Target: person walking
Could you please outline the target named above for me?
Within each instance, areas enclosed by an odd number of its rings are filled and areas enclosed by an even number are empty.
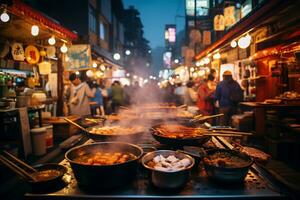
[[[113,85],[112,83],[111,91],[112,107],[112,111],[115,113],[117,113],[120,106],[122,106],[124,103],[124,91],[119,81],[114,81]]]
[[[69,79],[71,82],[69,97],[69,104],[70,114],[73,115],[77,115],[81,116],[90,115],[91,111],[89,103],[89,98],[91,98],[95,96],[96,89],[95,88],[91,89],[90,88],[86,82],[82,82],[82,81],[75,73],[71,73],[69,77]]]
[[[232,115],[236,114],[238,105],[243,99],[243,91],[237,81],[233,80],[231,71],[227,70],[223,73],[223,80],[217,84],[215,95],[215,100],[216,100],[219,107],[219,112],[225,114],[221,118],[220,124],[226,126],[231,125],[231,119]]]
[[[208,86],[208,79],[204,79],[206,80],[203,80],[198,89],[197,96],[197,106],[200,112],[205,115],[212,115],[213,111],[213,98],[214,90],[210,89]]]

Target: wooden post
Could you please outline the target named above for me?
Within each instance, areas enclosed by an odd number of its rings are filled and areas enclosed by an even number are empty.
[[[58,53],[57,70],[57,93],[58,97],[57,102],[57,116],[63,116],[64,114],[63,110],[64,106],[64,86],[63,79],[64,65],[63,67],[64,54],[60,53]]]

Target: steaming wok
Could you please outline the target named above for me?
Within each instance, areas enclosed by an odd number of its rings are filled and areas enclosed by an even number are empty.
[[[158,142],[171,146],[200,146],[204,144],[210,140],[211,138],[211,136],[203,135],[204,136],[190,137],[183,137],[181,138],[169,137],[165,135],[160,133],[159,129],[163,126],[169,124],[159,124],[154,126],[150,129],[150,131],[152,135]],[[171,125],[175,125],[177,124],[171,123],[170,124]],[[183,123],[182,125],[184,125]]]
[[[101,126],[94,126],[89,128],[88,127],[86,131],[88,132],[90,138],[96,141],[107,140],[133,140],[137,139],[143,134],[144,130],[145,129],[141,126],[139,126],[125,127],[116,125],[112,126],[103,126],[99,125]]]
[[[74,174],[79,186],[84,189],[91,190],[97,189],[98,190],[109,189],[121,186],[131,181],[135,177],[139,158],[143,155],[143,150],[139,147],[135,145],[129,143],[115,142],[100,142],[96,143],[84,145],[73,148],[66,152],[65,157],[70,164]],[[93,155],[100,152],[103,153],[117,153],[131,154],[135,156],[133,158],[121,163],[111,164],[107,164],[95,165],[78,161],[78,158],[88,155]]]

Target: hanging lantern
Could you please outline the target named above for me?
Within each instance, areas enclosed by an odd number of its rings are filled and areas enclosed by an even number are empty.
[[[249,48],[249,46],[251,42],[251,37],[249,36],[243,36],[245,37],[241,37],[238,41],[238,46],[242,49],[246,49],[248,46]]]
[[[55,37],[53,36],[48,39],[48,43],[51,45],[54,45],[56,42]]]
[[[66,53],[68,50],[68,49],[65,43],[61,46],[60,50],[62,53]]]
[[[10,20],[10,16],[7,14],[6,10],[4,10],[0,17],[1,21],[6,23],[7,22]]]
[[[39,32],[39,27],[37,25],[33,25],[31,28],[31,34],[34,36],[38,36]]]

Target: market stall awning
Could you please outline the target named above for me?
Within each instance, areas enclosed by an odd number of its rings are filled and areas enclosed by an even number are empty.
[[[254,28],[259,26],[261,22],[273,16],[274,10],[277,10],[281,8],[281,4],[287,3],[285,1],[279,0],[273,0],[271,1],[267,1],[260,7],[252,11],[253,12],[252,16],[250,12],[249,16],[242,19],[229,30],[222,38],[218,40],[214,43],[203,50],[202,52],[195,56],[195,59],[198,60],[217,49],[228,43],[233,39],[245,33]]]
[[[8,38],[16,38],[20,39],[25,40],[32,38],[30,31],[31,25],[35,24],[39,25],[41,30],[40,32],[39,39],[46,39],[52,34],[66,41],[66,42],[70,42],[78,39],[78,35],[75,33],[67,29],[62,26],[57,22],[47,17],[39,11],[34,10],[34,9],[18,0],[13,0],[11,5],[7,6],[6,8],[9,13],[13,14],[12,19],[9,23],[4,24],[0,25],[1,31],[1,35]]]

